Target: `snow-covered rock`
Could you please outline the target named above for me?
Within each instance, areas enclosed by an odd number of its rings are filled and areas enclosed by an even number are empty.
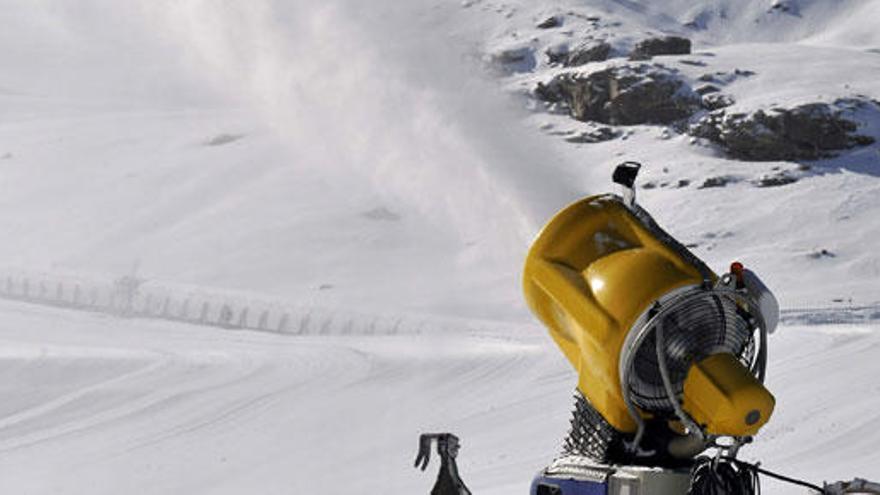
[[[700,98],[690,86],[673,72],[662,67],[641,64],[617,66],[589,73],[569,72],[558,75],[546,84],[539,83],[534,92],[543,101],[565,104],[573,118],[583,121],[595,121],[613,125],[666,124],[687,118],[701,108]]]
[[[678,36],[664,36],[662,37],[648,38],[637,43],[629,55],[630,60],[649,60],[655,56],[666,55],[685,55],[690,54],[692,45],[691,40]]]
[[[730,156],[740,159],[762,161],[785,160],[812,160],[832,156],[831,152],[872,144],[875,138],[859,134],[859,124],[852,119],[858,113],[867,113],[866,119],[877,118],[879,110],[873,102],[858,100],[839,101],[834,105],[818,103],[803,104],[789,109],[775,107],[766,111],[758,110],[747,114],[741,113],[729,114],[723,110],[711,113],[692,126],[690,131],[693,135],[708,139],[721,145]]]
[[[584,43],[569,51],[563,65],[567,67],[576,67],[591,63],[604,61],[608,59],[612,51],[612,47],[609,43],[600,40]]]

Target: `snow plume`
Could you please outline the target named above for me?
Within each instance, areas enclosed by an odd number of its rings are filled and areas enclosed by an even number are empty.
[[[433,226],[443,228],[462,239],[489,239],[493,247],[518,245],[518,253],[551,213],[577,196],[577,188],[559,172],[554,154],[518,127],[516,115],[491,82],[476,74],[475,61],[467,59],[465,49],[431,21],[446,13],[423,3],[318,1],[288,2],[214,2],[196,1],[145,2],[143,10],[159,32],[176,40],[193,68],[228,96],[257,109],[289,145],[292,167],[315,170],[344,189],[369,187],[403,209],[418,209]]]

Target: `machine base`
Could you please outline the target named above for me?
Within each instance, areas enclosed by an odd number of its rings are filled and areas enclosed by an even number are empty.
[[[690,485],[691,475],[689,469],[668,469],[652,467],[609,465],[600,464],[586,457],[580,456],[565,456],[559,458],[535,477],[530,490],[530,495],[685,495]]]

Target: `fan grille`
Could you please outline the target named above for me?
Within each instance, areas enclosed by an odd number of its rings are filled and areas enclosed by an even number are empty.
[[[668,396],[662,380],[657,358],[655,329],[659,326],[663,333],[663,349],[670,378],[676,397],[680,399],[683,391],[683,382],[692,363],[716,353],[728,353],[737,357],[747,366],[751,366],[755,356],[754,326],[751,316],[739,306],[733,298],[713,291],[700,291],[681,301],[656,321],[637,350],[627,384],[633,404],[644,410],[659,414],[674,414],[674,407]]]

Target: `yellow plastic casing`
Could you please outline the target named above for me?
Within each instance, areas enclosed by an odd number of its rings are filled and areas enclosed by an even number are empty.
[[[717,435],[752,436],[769,420],[774,408],[775,400],[768,390],[733,355],[724,353],[712,355],[692,365],[688,371],[684,384],[683,407],[699,425],[703,425],[706,432]]]
[[[524,294],[530,309],[548,328],[552,337],[579,375],[578,388],[605,419],[618,431],[633,432],[637,428],[623,399],[619,373],[619,361],[625,338],[638,319],[653,303],[672,291],[701,284],[703,279],[698,269],[687,261],[676,251],[662,242],[615,196],[604,195],[585,198],[565,208],[554,216],[540,233],[529,251],[524,268]]]

